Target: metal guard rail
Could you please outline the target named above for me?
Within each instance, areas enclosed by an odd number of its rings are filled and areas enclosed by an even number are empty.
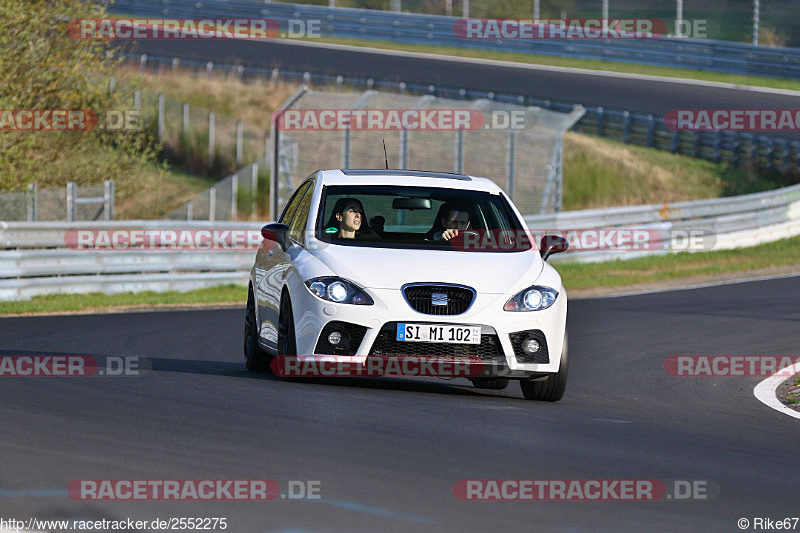
[[[373,10],[265,2],[252,0],[117,0],[112,7],[116,12],[138,16],[186,18],[218,17],[269,18],[277,20],[285,32],[289,20],[320,20],[322,35],[328,36],[483,49],[633,63],[667,67],[699,69],[727,73],[800,79],[800,49],[784,47],[771,47],[705,39],[668,38],[648,40],[468,40],[459,38],[452,29],[457,17],[403,13]]]
[[[117,221],[80,223],[16,222],[0,222],[0,300],[26,299],[35,295],[63,292],[81,293],[98,291],[107,292],[184,290],[228,283],[246,283],[248,270],[252,267],[255,251],[211,251],[133,250],[99,251],[66,249],[67,231],[78,229],[258,229],[262,224],[250,222]],[[704,248],[712,250],[750,246],[800,234],[800,184],[778,190],[736,197],[676,203],[668,205],[651,205],[588,210],[525,217],[526,222],[531,231],[618,228],[651,230],[650,235],[660,237],[646,250],[617,251],[613,250],[573,251],[553,258],[558,261],[596,261],[634,258],[644,255],[669,253],[679,250],[671,238],[675,231],[698,231],[704,234]]]

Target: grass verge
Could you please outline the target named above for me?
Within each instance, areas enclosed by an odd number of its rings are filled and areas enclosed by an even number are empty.
[[[622,261],[614,261],[590,264],[570,263],[560,263],[556,266],[568,291],[601,288],[619,288],[649,282],[663,282],[668,285],[684,278],[696,278],[704,275],[711,281],[723,274],[740,273],[778,266],[800,266],[800,236],[748,248],[725,251],[674,254]],[[237,285],[226,285],[181,293],[177,292],[154,293],[149,292],[108,295],[97,293],[82,295],[56,295],[40,296],[27,301],[0,302],[0,315],[76,312],[102,312],[115,309],[134,310],[141,307],[238,303],[243,305],[246,300],[246,287]]]
[[[208,76],[204,73],[181,69],[176,71],[168,70],[157,72],[141,72],[136,68],[124,64],[116,70],[117,79],[124,83],[132,83],[144,88],[150,93],[163,93],[172,98],[199,108],[212,111],[221,116],[239,120],[257,127],[262,131],[270,129],[271,125],[270,121],[272,113],[298,88],[300,84],[282,82],[274,83],[268,80],[257,79],[246,83],[233,74]]]
[[[232,284],[222,286],[206,288],[185,292],[174,291],[161,293],[149,292],[110,294],[97,293],[83,294],[58,294],[39,296],[27,301],[0,302],[0,315],[83,312],[101,312],[116,309],[130,309],[134,311],[136,307],[179,306],[192,306],[229,303],[245,303],[247,298],[247,287]]]
[[[583,289],[621,287],[651,282],[666,282],[683,278],[703,276],[711,277],[723,274],[744,272],[782,266],[800,265],[800,236],[751,247],[732,250],[693,253],[685,252],[660,256],[654,256],[623,261],[621,260],[590,264],[586,263],[558,263],[556,267],[560,273],[566,289]]]
[[[616,141],[567,131],[564,136],[564,183],[563,210],[569,210],[649,204],[659,204],[721,197],[773,189],[779,186],[777,178],[772,179],[758,175],[751,169],[740,168],[650,148],[629,145]]]

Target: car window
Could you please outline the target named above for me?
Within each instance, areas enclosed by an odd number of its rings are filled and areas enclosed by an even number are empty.
[[[297,190],[287,204],[278,222],[291,226],[291,224],[294,214],[299,203],[308,187],[308,183],[303,183]]]
[[[503,232],[512,232],[512,236],[523,227],[505,198],[500,195],[487,192],[428,187],[359,185],[347,186],[325,186],[320,203],[317,238],[322,241],[346,245],[383,247],[423,248],[456,249],[466,251],[520,251],[530,248],[523,243],[507,248],[494,245]],[[363,208],[361,224],[354,237],[343,237],[339,232],[340,228],[336,218],[337,210],[346,208],[354,203],[359,204]],[[462,241],[444,242],[442,221],[447,213],[459,218],[465,213],[468,224],[460,233]],[[472,243],[486,241],[488,246],[480,248]],[[453,215],[452,211],[460,211],[462,215]]]
[[[313,180],[306,189],[304,194],[299,202],[291,223],[289,227],[290,229],[289,234],[291,239],[303,245],[305,244],[305,235],[304,235],[311,203],[311,199],[313,195]]]

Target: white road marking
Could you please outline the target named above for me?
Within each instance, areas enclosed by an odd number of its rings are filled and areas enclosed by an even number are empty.
[[[785,381],[789,378],[788,372],[791,376],[800,372],[800,363],[786,367],[775,374],[759,383],[754,389],[754,394],[757,399],[766,405],[782,413],[798,419],[800,419],[800,412],[797,411],[785,405],[778,400],[776,393],[776,389]]]

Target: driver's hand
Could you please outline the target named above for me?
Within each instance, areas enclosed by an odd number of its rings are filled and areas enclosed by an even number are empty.
[[[456,229],[446,229],[442,234],[441,238],[444,240],[448,241],[452,238],[458,236],[460,230]]]

